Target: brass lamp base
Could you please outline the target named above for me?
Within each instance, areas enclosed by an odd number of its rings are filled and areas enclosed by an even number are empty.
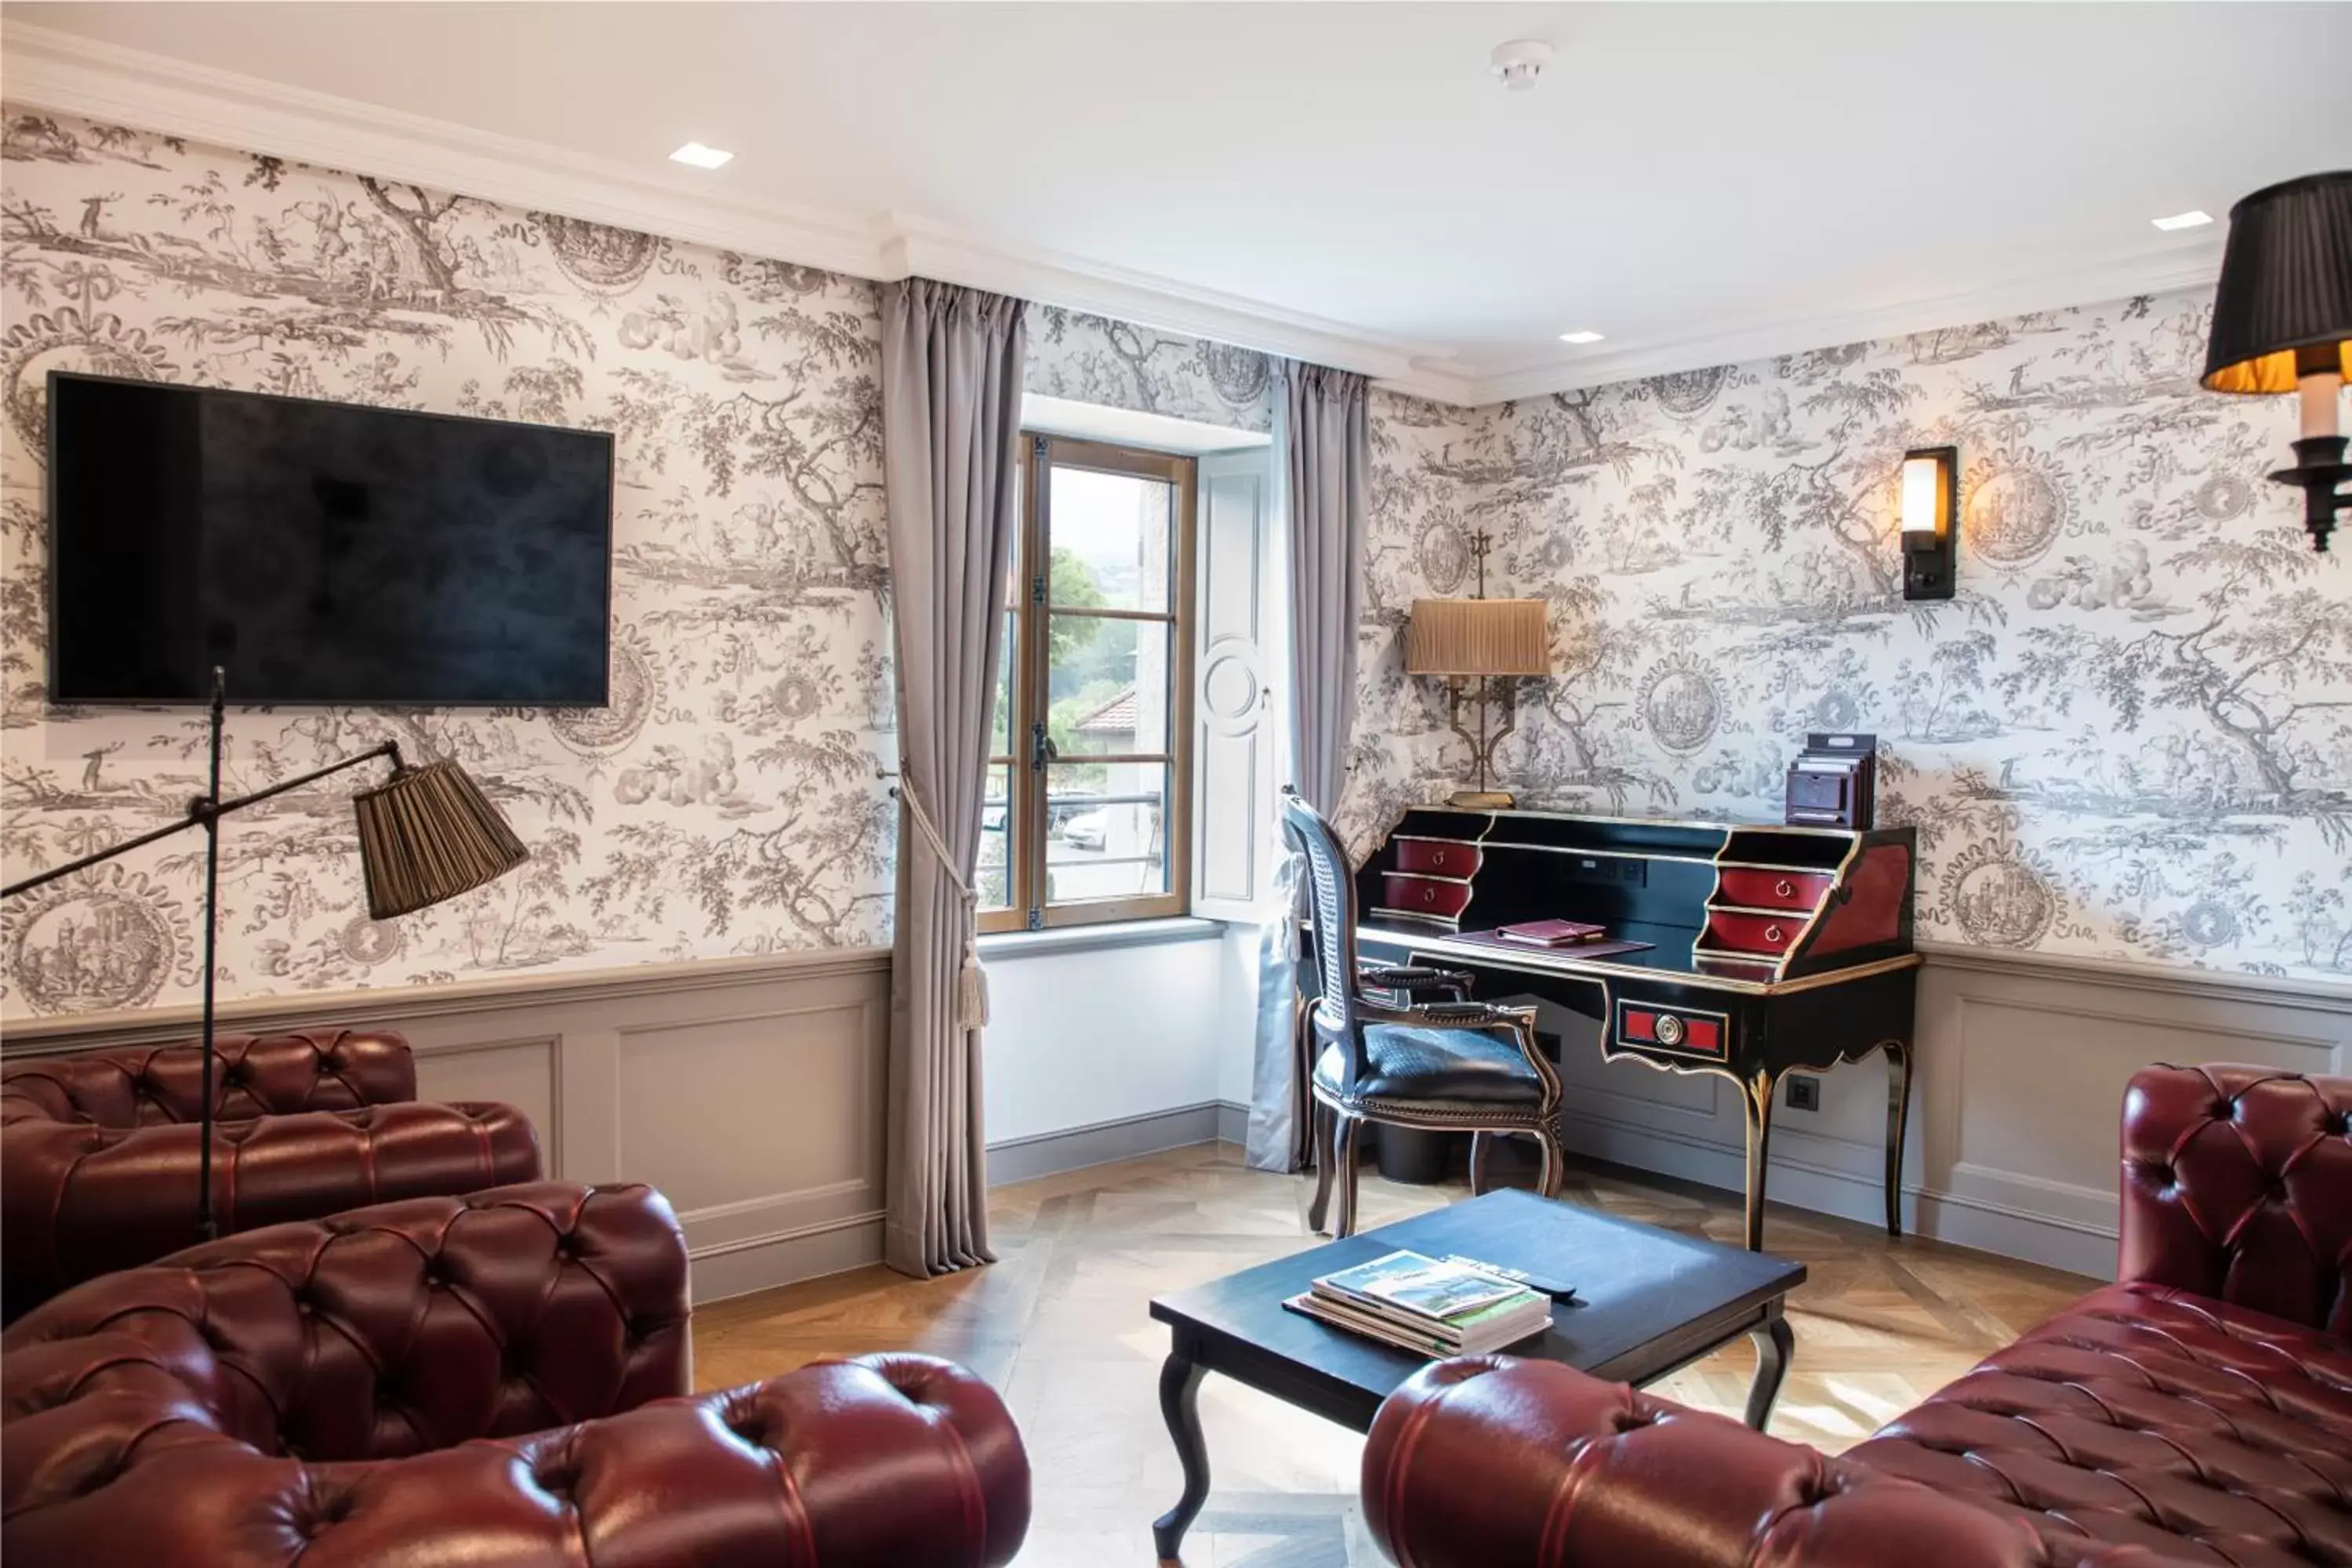
[[[1483,810],[1503,810],[1515,808],[1517,796],[1507,792],[1475,790],[1461,790],[1454,793],[1449,798],[1448,804],[1454,807]]]

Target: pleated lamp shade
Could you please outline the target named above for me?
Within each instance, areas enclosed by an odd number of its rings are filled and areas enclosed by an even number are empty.
[[[353,796],[370,917],[382,920],[415,912],[476,889],[526,862],[530,854],[501,815],[454,761],[445,760],[401,771],[385,784]]]
[[[1545,601],[1538,599],[1422,599],[1413,601],[1408,626],[1406,668],[1411,674],[1449,676],[1541,676],[1549,673]]]
[[[2215,304],[2202,386],[2222,393],[2282,394],[2298,390],[2297,350],[2329,351],[2342,375],[2352,379],[2352,170],[2307,175],[2256,191],[2234,205]]]

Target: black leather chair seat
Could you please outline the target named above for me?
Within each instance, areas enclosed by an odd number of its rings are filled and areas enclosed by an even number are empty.
[[[1402,1100],[1503,1105],[1536,1105],[1542,1099],[1543,1088],[1517,1045],[1508,1037],[1475,1029],[1369,1024],[1363,1030],[1365,1069],[1352,1089],[1356,1100]],[[1318,1085],[1335,1097],[1340,1095],[1344,1059],[1337,1044],[1323,1050],[1315,1068]]]

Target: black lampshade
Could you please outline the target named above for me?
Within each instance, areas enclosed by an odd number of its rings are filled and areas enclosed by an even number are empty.
[[[525,862],[530,855],[501,815],[454,761],[444,760],[415,768],[404,768],[384,784],[353,796],[370,916],[378,921],[414,912],[478,888]]]
[[[2218,290],[2202,385],[2217,393],[2284,394],[2297,389],[2296,350],[2334,348],[2342,374],[2352,378],[2352,170],[2311,174],[2264,188],[2243,198],[2233,208]]]

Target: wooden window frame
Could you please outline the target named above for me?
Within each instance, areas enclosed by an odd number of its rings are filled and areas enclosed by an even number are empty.
[[[1022,506],[1005,606],[1014,614],[1015,645],[1004,651],[1012,671],[1005,685],[1013,707],[1005,728],[1012,754],[992,756],[989,768],[1011,766],[1012,795],[1008,817],[1008,908],[981,910],[977,922],[982,933],[1049,929],[1171,917],[1186,912],[1191,895],[1196,464],[1191,457],[1024,431],[1022,440]],[[1165,892],[1047,903],[1047,795],[1042,739],[1050,673],[1050,577],[1051,488],[1046,476],[1056,466],[1152,479],[1173,487],[1169,611],[1088,610],[1096,617],[1166,625],[1170,629],[1170,705],[1167,751],[1060,759],[1112,763],[1164,762],[1169,771],[1162,820],[1162,849],[1169,885]]]

